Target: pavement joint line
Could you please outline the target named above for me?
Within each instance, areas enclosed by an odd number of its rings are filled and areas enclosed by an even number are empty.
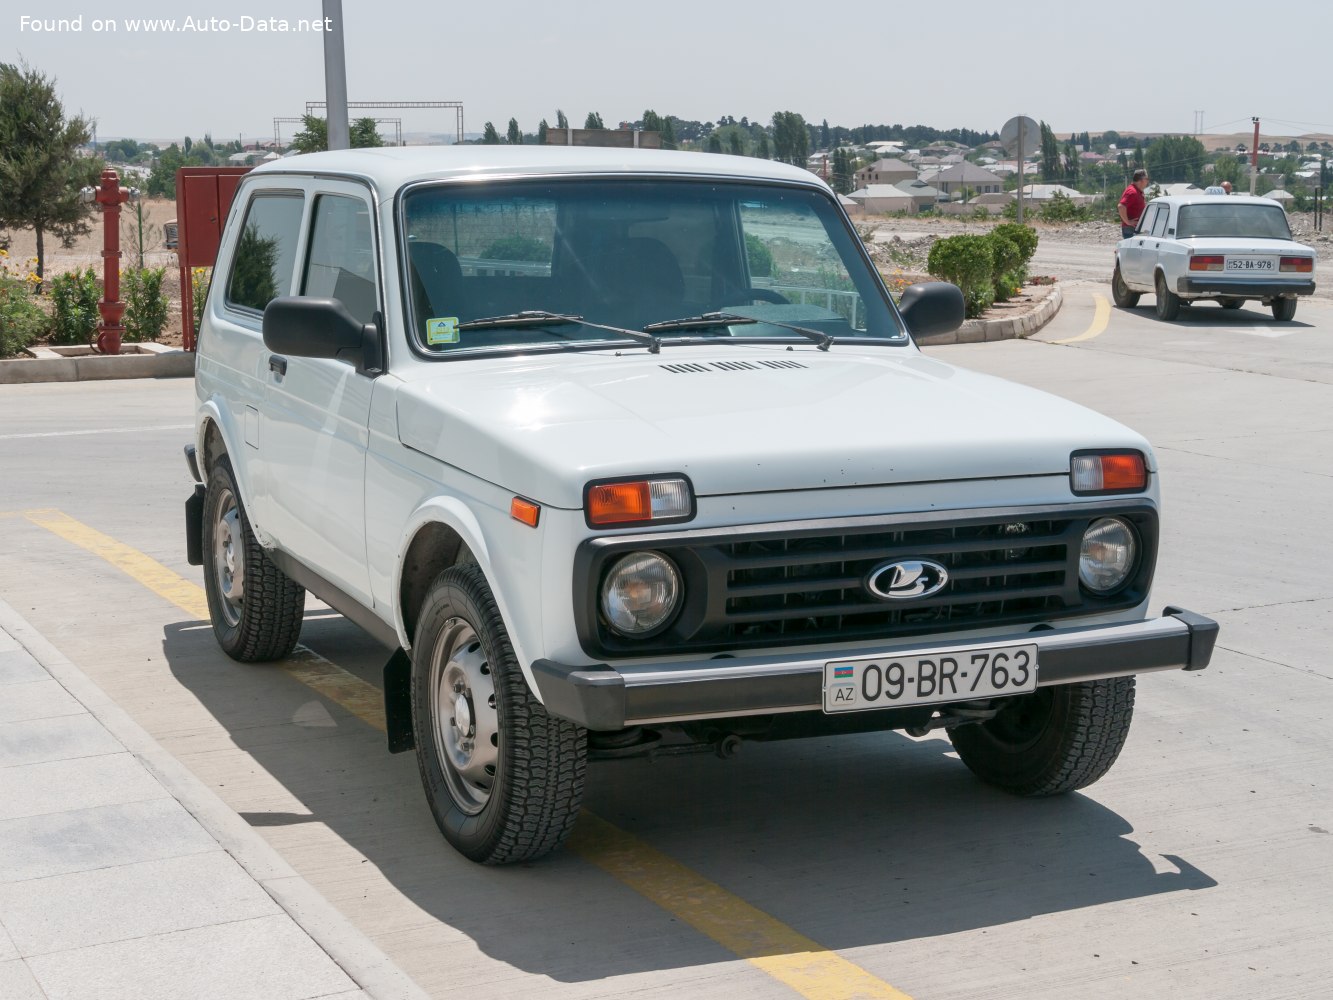
[[[52,438],[107,434],[146,433],[186,430],[194,429],[194,424],[176,425],[109,428],[101,428],[40,432],[0,434],[0,441]]]
[[[582,858],[808,1000],[911,1000],[910,996],[616,826],[583,809],[569,847]],[[188,614],[208,619],[207,599],[203,588],[141,552],[54,509],[23,512],[31,522],[100,557]],[[385,731],[382,691],[306,647],[298,646],[296,656],[278,665],[299,682],[340,705],[378,731]],[[237,821],[251,829],[238,815]]]
[[[1057,345],[1066,345],[1090,340],[1100,335],[1108,328],[1111,312],[1109,300],[1103,295],[1099,293],[1092,293],[1095,309],[1093,320],[1085,331],[1074,337],[1048,342]]]
[[[181,807],[201,825],[222,850],[229,854],[315,944],[368,996],[377,1000],[430,1000],[425,993],[379,948],[321,895],[258,833],[183,764],[166,750],[110,697],[9,604],[0,597],[0,630],[14,639],[137,760]]]

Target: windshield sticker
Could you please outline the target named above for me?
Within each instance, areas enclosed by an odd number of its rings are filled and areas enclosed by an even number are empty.
[[[427,341],[429,345],[459,343],[458,317],[444,317],[442,318],[431,318],[426,321]]]

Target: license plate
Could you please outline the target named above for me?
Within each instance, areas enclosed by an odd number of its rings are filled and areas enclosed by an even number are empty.
[[[824,674],[824,713],[834,713],[971,700],[1034,692],[1037,685],[1037,648],[1036,644],[968,648],[826,662]]]
[[[1248,257],[1226,256],[1225,261],[1225,270],[1246,272],[1257,271],[1276,271],[1275,260],[1270,257]]]

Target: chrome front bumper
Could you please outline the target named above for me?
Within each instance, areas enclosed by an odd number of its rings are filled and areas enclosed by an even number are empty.
[[[888,646],[793,658],[762,656],[620,665],[571,666],[543,659],[531,665],[546,711],[592,730],[613,731],[629,726],[701,719],[822,710],[824,666],[830,659],[909,654],[915,651],[945,652],[978,644],[972,636],[954,643]],[[1168,607],[1161,618],[1111,625],[1032,631],[984,638],[985,644],[1034,643],[1038,646],[1038,685],[1047,686],[1166,670],[1202,670],[1208,665],[1219,629],[1216,621],[1183,609]]]

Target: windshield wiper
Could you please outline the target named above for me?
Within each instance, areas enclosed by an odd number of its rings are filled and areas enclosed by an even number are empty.
[[[761,320],[736,314],[721,312],[712,312],[697,316],[659,322],[647,325],[643,328],[645,332],[652,333],[673,330],[706,329],[712,327],[760,323],[794,332],[816,343],[820,351],[827,351],[834,342],[833,336],[823,332],[795,325],[765,319]]]
[[[541,310],[525,310],[519,312],[476,319],[459,324],[458,331],[485,329],[573,324],[614,332],[648,347],[649,353],[660,353],[661,342],[658,338],[645,332],[591,322],[578,315],[557,313]]]

